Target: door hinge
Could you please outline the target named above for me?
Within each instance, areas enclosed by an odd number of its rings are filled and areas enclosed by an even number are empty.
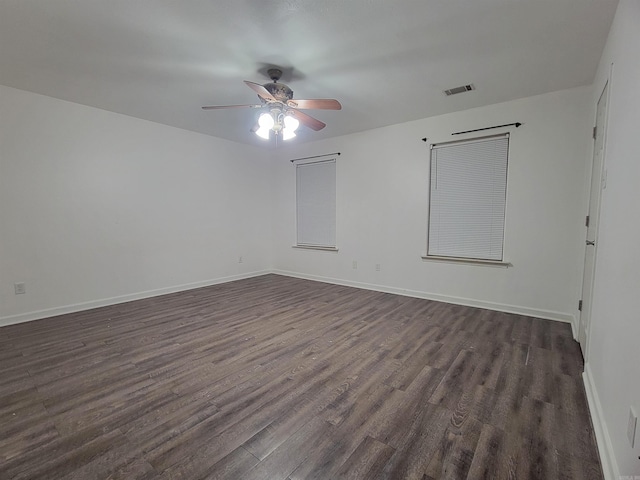
[[[594,126],[592,132],[592,138],[595,140],[596,139],[597,127],[598,126]]]
[[[583,301],[581,300],[579,300],[578,306],[578,310],[581,311],[582,311],[582,307]]]
[[[589,227],[590,216],[588,214],[586,217],[585,226],[588,227]]]

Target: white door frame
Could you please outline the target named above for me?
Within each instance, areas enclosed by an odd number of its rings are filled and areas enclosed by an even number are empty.
[[[611,76],[610,74],[602,88],[596,105],[595,134],[593,140],[593,146],[588,211],[588,223],[585,236],[585,251],[583,277],[578,324],[578,340],[580,344],[585,362],[586,363],[589,351],[592,298],[596,266],[598,232],[602,191],[606,186],[605,154],[607,123],[609,105]],[[599,116],[599,108],[603,108]]]

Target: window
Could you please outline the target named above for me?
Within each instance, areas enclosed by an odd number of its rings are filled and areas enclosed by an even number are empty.
[[[487,260],[499,262],[503,260],[503,248],[506,196],[507,165],[509,142],[508,134],[466,141],[433,145],[431,150],[429,220],[427,257],[449,257],[465,259]]]
[[[297,220],[297,246],[335,249],[336,245],[336,163],[335,159],[327,160],[296,165],[296,198]]]

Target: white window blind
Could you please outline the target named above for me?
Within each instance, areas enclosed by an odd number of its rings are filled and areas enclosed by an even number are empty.
[[[336,247],[336,163],[335,159],[296,165],[296,197],[297,219],[297,245],[302,246]]]
[[[429,222],[427,255],[499,261],[503,260],[503,248],[506,196],[507,167],[509,140],[507,135],[498,137],[488,137],[481,139],[433,146],[431,152]]]

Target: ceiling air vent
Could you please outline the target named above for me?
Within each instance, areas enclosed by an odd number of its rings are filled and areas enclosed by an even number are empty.
[[[446,90],[444,90],[444,93],[448,96],[449,96],[462,93],[469,91],[475,90],[475,88],[473,84],[470,84],[462,86],[453,88]]]

